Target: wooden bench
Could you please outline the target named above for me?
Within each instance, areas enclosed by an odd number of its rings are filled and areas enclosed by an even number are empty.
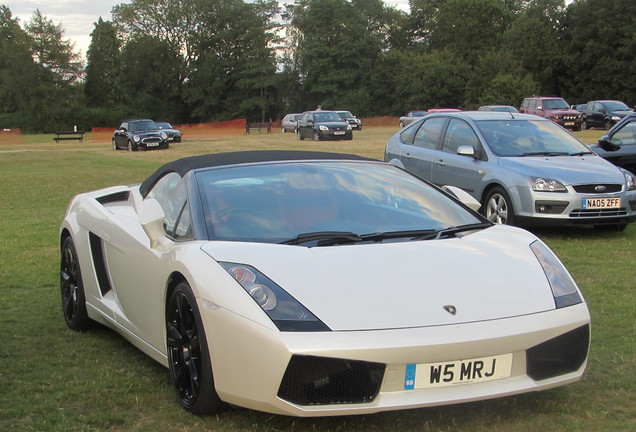
[[[79,142],[83,142],[83,137],[85,132],[81,131],[58,131],[60,132],[55,132],[56,137],[54,139],[55,143],[63,140],[78,140]]]
[[[270,122],[264,122],[260,123],[256,122],[250,122],[252,123],[247,123],[246,130],[246,134],[250,134],[251,129],[252,130],[258,130],[260,135],[262,130],[265,130],[267,134],[271,133],[272,123]]]

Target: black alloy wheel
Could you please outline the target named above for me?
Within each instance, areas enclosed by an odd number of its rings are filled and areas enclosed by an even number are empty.
[[[63,314],[68,327],[76,331],[88,329],[90,322],[86,308],[85,296],[80,268],[76,250],[71,237],[67,236],[62,243],[61,252],[60,275],[60,284],[62,307]]]
[[[193,414],[202,415],[212,414],[220,411],[224,404],[220,399],[215,391],[210,359],[202,323],[193,293],[186,282],[181,282],[175,288],[168,301],[166,312],[167,344],[168,360],[171,378],[182,407]]]

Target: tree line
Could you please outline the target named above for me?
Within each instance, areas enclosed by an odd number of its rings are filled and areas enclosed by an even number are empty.
[[[472,109],[484,104],[519,105],[524,96],[537,95],[561,95],[573,104],[595,99],[620,99],[632,106],[636,101],[636,85],[631,76],[636,60],[636,3],[632,0],[461,0],[410,0],[410,14],[388,6],[381,0],[300,0],[284,5],[274,0],[133,0],[112,7],[112,21],[95,21],[85,62],[64,35],[64,29],[36,10],[29,21],[22,24],[5,5],[0,5],[0,127],[45,133],[75,125],[81,128],[114,127],[125,117],[146,117],[178,123],[193,123],[245,118],[255,121],[282,118],[287,112],[299,112],[317,107],[349,110],[359,116],[403,115],[407,110],[447,107]]]

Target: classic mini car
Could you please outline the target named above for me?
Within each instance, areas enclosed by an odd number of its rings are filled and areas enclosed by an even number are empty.
[[[298,119],[296,133],[299,140],[306,138],[310,138],[315,141],[328,140],[353,140],[353,135],[352,128],[350,124],[342,119],[335,111],[317,110],[302,113],[301,117]]]
[[[393,161],[413,173],[438,185],[452,185],[461,188],[483,204],[480,211],[492,222],[527,226],[592,225],[598,228],[623,230],[627,224],[636,220],[636,177],[628,171],[620,169],[598,156],[569,132],[549,120],[532,115],[497,112],[474,111],[472,112],[430,114],[391,137],[386,145],[385,160]]]
[[[519,112],[523,113],[532,114],[547,118],[551,120],[565,128],[577,131],[581,130],[583,119],[583,114],[579,111],[572,109],[564,99],[559,97],[529,97],[523,99]]]
[[[137,186],[118,186],[81,194],[72,199],[60,228],[62,314],[71,330],[87,329],[94,320],[116,330],[146,354],[169,369],[178,399],[185,409],[196,414],[211,414],[230,404],[273,413],[300,416],[350,415],[471,401],[552,388],[579,380],[586,366],[590,335],[590,316],[583,296],[563,265],[541,240],[520,228],[492,224],[468,207],[479,203],[453,186],[443,191],[393,165],[352,155],[310,152],[258,151],[196,156],[169,162]]]
[[[602,157],[615,165],[628,170],[636,176],[636,113],[631,113],[625,117],[618,123],[605,135],[595,144],[591,146],[592,150]]]
[[[182,138],[182,135],[180,131],[172,126],[169,122],[156,122],[157,127],[162,131],[166,132],[168,141],[173,143],[176,142],[181,142]]]
[[[157,125],[153,120],[145,119],[136,119],[122,122],[118,129],[113,133],[112,144],[114,150],[121,149],[126,149],[130,151],[135,151],[141,149],[149,150],[154,149],[169,148],[168,135],[165,131],[161,131]]]
[[[343,120],[347,122],[351,125],[352,129],[358,130],[362,130],[362,121],[355,116],[349,111],[336,111],[336,112]]]
[[[301,114],[299,113],[293,113],[289,114],[286,114],[281,123],[281,130],[283,133],[288,132],[295,132],[296,130],[297,124],[297,120],[300,118]]]
[[[587,129],[593,127],[601,127],[608,130],[615,124],[627,115],[634,111],[621,101],[609,100],[588,101],[583,112],[583,121],[582,128]]]
[[[402,128],[421,117],[425,116],[428,112],[425,110],[411,110],[413,111],[409,111],[406,115],[399,118],[399,124],[400,128]]]

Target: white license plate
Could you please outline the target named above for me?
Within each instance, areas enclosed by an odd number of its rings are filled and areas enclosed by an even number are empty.
[[[576,124],[573,122],[567,122],[566,121],[565,126],[573,126]]]
[[[335,130],[334,135],[343,135],[346,133],[343,131],[336,131]]]
[[[159,146],[159,143],[147,143],[146,146],[149,147],[154,147]]]
[[[405,382],[404,387],[406,390],[449,386],[453,385],[488,381],[500,379],[509,377],[511,374],[513,353],[496,356],[446,362],[421,364],[410,364],[406,365]]]
[[[599,198],[595,199],[582,199],[582,209],[605,209],[620,208],[621,202],[621,198]]]

